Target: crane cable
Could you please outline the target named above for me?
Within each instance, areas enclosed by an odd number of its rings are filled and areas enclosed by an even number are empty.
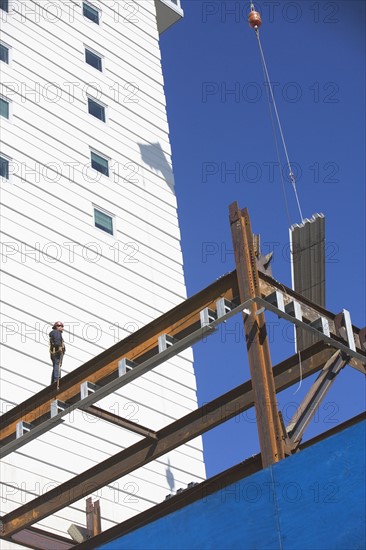
[[[268,101],[268,105],[271,122],[272,130],[275,146],[278,164],[281,183],[282,191],[284,199],[286,213],[289,226],[291,226],[291,221],[288,203],[286,191],[285,180],[284,182],[283,172],[281,168],[281,160],[278,143],[272,109],[270,101],[270,97],[268,88],[266,86],[266,93]],[[262,67],[264,79],[266,79],[264,68],[262,63]]]
[[[257,38],[265,77],[271,97],[283,146],[287,162],[289,173],[297,204],[301,220],[303,222],[303,217],[297,190],[295,177],[291,165],[281,123],[269,75],[259,34],[259,27],[261,23],[260,14],[255,11],[254,4],[251,2],[251,12],[248,19],[250,25],[255,31]],[[267,92],[270,110],[272,115],[270,100]],[[278,153],[277,141],[275,137],[276,148]],[[281,165],[280,167],[281,177],[282,177]],[[286,203],[286,209],[287,207],[287,201]]]

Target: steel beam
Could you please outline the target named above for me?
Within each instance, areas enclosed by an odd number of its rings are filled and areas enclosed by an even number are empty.
[[[206,324],[188,334],[182,339],[174,339],[174,342],[164,334],[159,337],[161,343],[170,340],[170,345],[159,345],[159,352],[151,356],[141,363],[134,363],[134,367],[128,370],[123,369],[124,374],[115,378],[101,387],[88,381],[82,383],[80,389],[80,399],[68,404],[61,402],[66,406],[52,407],[53,403],[51,403],[51,410],[56,409],[53,416],[47,417],[43,421],[33,426],[28,424],[29,429],[22,435],[2,445],[0,451],[1,457],[4,457],[50,429],[65,416],[75,409],[85,409],[101,399],[131,382],[182,351],[186,349],[198,341],[213,333],[218,325],[252,304],[252,300],[250,299],[244,303],[237,306],[232,310],[228,309],[224,314],[213,319],[210,324]],[[122,372],[119,368],[118,372]]]
[[[297,448],[301,441],[303,434],[319,406],[325,397],[340,371],[347,364],[347,360],[341,352],[337,351],[327,362],[312,385],[310,389],[301,403],[287,427],[287,431],[289,435],[290,445],[293,451]]]
[[[250,380],[236,388],[163,428],[157,432],[158,441],[146,438],[133,445],[77,476],[4,516],[2,537],[7,538],[80,499],[89,495],[91,485],[94,491],[139,468],[224,422],[240,414],[254,405],[252,385]],[[276,391],[281,391],[300,380],[300,371],[298,367],[298,353],[278,364],[273,370],[275,378]],[[302,353],[302,377],[305,378],[321,369],[332,353],[331,350],[318,343]]]
[[[57,393],[56,384],[51,385],[4,414],[0,419],[0,436],[3,443],[15,434],[17,423],[21,421],[33,424],[49,413],[52,400],[57,400],[65,402],[71,402],[79,399],[80,385],[87,380],[100,386],[114,372],[118,371],[118,363],[123,357],[142,360],[145,356],[155,352],[158,338],[161,334],[168,334],[174,337],[182,338],[188,332],[200,327],[200,312],[206,308],[213,309],[217,300],[230,301],[237,301],[239,294],[236,271],[225,275],[206,288],[139,330],[67,375],[60,380],[60,387]],[[261,297],[267,297],[278,289],[284,294],[285,306],[294,299],[301,307],[303,322],[310,323],[314,321],[321,315],[327,319],[331,338],[336,339],[347,346],[348,342],[337,330],[335,323],[336,315],[314,304],[291,289],[262,272],[258,272]],[[364,340],[364,334],[359,328],[352,326],[356,352],[363,352]],[[356,359],[352,359],[349,365],[365,373],[365,365]]]
[[[93,530],[94,518],[93,520],[94,512],[94,506],[92,502],[92,498],[88,497],[86,500],[86,527],[87,535],[89,538],[93,536]]]
[[[77,546],[74,550],[94,550],[101,547],[106,544],[129,533],[151,523],[153,517],[155,521],[172,513],[201,499],[205,499],[211,494],[219,491],[261,470],[261,456],[257,454],[209,479],[202,482],[190,490],[186,490],[181,493],[150,508],[116,525],[105,531],[96,537]],[[364,414],[355,417],[305,442],[300,445],[300,450],[307,448],[347,428],[360,422],[366,418]]]
[[[284,298],[284,303],[285,307],[292,302],[297,302],[301,307],[302,318],[305,323],[314,323],[320,316],[326,319],[331,339],[335,339],[349,347],[347,338],[338,328],[336,321],[339,316],[312,302],[300,294],[278,281],[259,271],[259,273],[262,298],[265,298],[276,290],[282,291]],[[356,351],[362,353],[363,349],[361,341],[362,339],[362,329],[352,325],[353,333],[353,337],[355,344]],[[350,362],[351,366],[364,373],[366,372],[366,367],[355,360]]]
[[[103,409],[94,405],[84,408],[83,410],[89,414],[108,422],[113,423],[113,424],[129,430],[137,434],[153,439],[157,439],[156,431],[140,425],[127,419],[121,417],[109,411]]]
[[[70,373],[60,380],[59,392],[54,384],[48,387],[2,415],[0,419],[0,433],[1,441],[15,433],[16,425],[19,421],[33,423],[39,418],[49,413],[51,402],[56,399],[65,402],[77,400],[80,392],[80,385],[84,382],[89,381],[97,385],[103,385],[103,381],[118,370],[118,363],[123,358],[134,360],[138,358],[140,362],[151,355],[156,353],[158,337],[163,334],[168,334],[174,337],[182,338],[188,333],[200,328],[200,311],[205,308],[213,308],[218,299],[224,298],[231,302],[238,297],[236,274],[234,272],[216,281],[208,287],[148,324]]]
[[[251,377],[254,395],[258,433],[263,467],[267,467],[285,457],[284,435],[278,411],[276,394],[264,315],[259,313],[257,304],[255,302],[248,313],[243,313],[243,317]],[[261,294],[250,220],[247,209],[240,210],[236,202],[230,205],[230,220],[240,299],[241,303],[251,299],[261,298]]]
[[[95,502],[94,501],[93,516],[93,536],[95,536],[101,533],[102,532],[101,523],[101,515],[100,502],[99,500]]]
[[[54,534],[37,528],[30,527],[23,530],[6,539],[11,542],[36,550],[70,550],[76,546],[74,542],[69,539]]]
[[[75,409],[90,410],[91,414],[98,409],[92,405],[97,401],[115,391],[188,347],[197,341],[214,332],[217,325],[240,311],[244,311],[246,316],[251,315],[257,315],[267,309],[309,331],[345,353],[352,358],[350,362],[355,360],[358,369],[364,372],[366,359],[364,351],[354,351],[354,345],[350,348],[330,335],[328,320],[322,316],[315,317],[313,321],[309,323],[303,321],[302,308],[299,303],[291,299],[283,292],[277,290],[264,298],[254,297],[237,306],[231,302],[222,298],[215,303],[216,311],[206,308],[200,312],[200,328],[191,333],[186,332],[186,336],[180,340],[164,334],[159,337],[159,352],[151,356],[140,364],[124,359],[118,361],[118,376],[101,386],[87,381],[83,382],[80,387],[80,397],[71,403],[67,403],[57,400],[51,402],[49,413],[37,418],[34,424],[21,421],[16,424],[16,435],[11,436],[1,442],[0,453],[2,457],[18,449],[63,421],[62,417],[68,414]],[[99,408],[98,415],[106,420],[144,436],[156,437],[153,432],[117,417]],[[347,338],[350,338],[352,324],[348,323]],[[256,311],[251,306],[257,307]]]
[[[94,537],[102,532],[101,527],[101,521],[100,500],[93,502],[91,497],[86,499],[86,528],[89,538]]]
[[[340,350],[349,357],[349,364],[364,373],[366,372],[366,352],[348,346],[348,341],[346,344],[342,342],[335,336],[330,333],[328,322],[325,317],[315,319],[312,323],[308,323],[286,312],[286,310],[280,309],[265,299],[261,298],[256,298],[255,300],[257,304],[261,305],[261,311],[268,310],[300,327],[304,328],[307,331],[309,331],[318,336],[318,340],[322,340],[327,343]],[[322,323],[318,323],[319,319]]]

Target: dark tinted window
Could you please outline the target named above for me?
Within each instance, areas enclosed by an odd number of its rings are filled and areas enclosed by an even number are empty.
[[[83,13],[84,17],[85,17],[97,24],[99,24],[99,11],[85,2],[83,2]]]
[[[8,119],[9,117],[9,102],[1,98],[0,99],[0,116],[5,118]]]
[[[102,71],[102,58],[96,54],[87,49],[85,49],[85,59],[86,63],[87,63],[95,68],[100,71]]]
[[[94,212],[95,226],[100,229],[112,235],[113,235],[113,221],[112,217],[94,208]]]
[[[103,157],[92,151],[91,154],[91,162],[92,168],[98,171],[107,176],[109,176],[109,165],[108,160]]]
[[[0,175],[2,178],[9,179],[9,161],[6,159],[0,156]]]
[[[101,105],[93,100],[89,98],[88,99],[88,112],[95,117],[105,122],[105,107]]]
[[[1,44],[0,45],[0,60],[6,63],[9,63],[9,50],[5,45]]]
[[[1,9],[7,12],[9,11],[9,5],[8,0],[0,0],[0,9]]]

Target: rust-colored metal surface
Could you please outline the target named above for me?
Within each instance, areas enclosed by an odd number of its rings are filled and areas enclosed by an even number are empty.
[[[289,423],[287,429],[289,436],[290,445],[292,452],[296,450],[302,439],[303,433],[318,409],[321,403],[334,383],[341,370],[346,366],[347,361],[345,356],[338,350],[326,363],[297,409]]]
[[[156,431],[143,426],[132,421],[121,417],[111,412],[94,405],[89,406],[82,409],[89,414],[118,426],[122,427],[140,435],[153,439],[157,439]]]
[[[184,337],[187,330],[200,326],[200,311],[207,307],[214,307],[216,301],[222,297],[232,301],[238,294],[235,272],[227,275],[142,328],[67,375],[60,380],[60,387],[58,392],[55,384],[51,385],[6,413],[0,418],[0,443],[16,432],[16,422],[23,421],[31,423],[44,416],[49,412],[51,402],[55,399],[66,402],[77,399],[80,391],[80,383],[87,381],[97,384],[101,384],[103,380],[117,370],[119,359],[126,357],[132,360],[146,358],[157,346],[157,337],[164,333],[174,336]]]
[[[91,497],[86,499],[86,526],[87,532],[89,537],[93,537],[101,533],[101,519],[100,500],[93,502]]]
[[[105,531],[96,538],[85,542],[75,547],[75,550],[92,550],[116,538],[121,537],[132,531],[150,523],[152,519],[156,520],[166,515],[176,511],[194,502],[235,483],[240,480],[253,474],[261,469],[261,456],[258,454],[201,483],[197,486],[181,493],[168,500],[157,504],[153,509],[149,509]],[[329,437],[365,419],[365,414],[361,414],[349,420],[300,445],[300,450],[311,446],[316,443]]]
[[[284,435],[278,411],[276,394],[264,314],[258,312],[258,304],[253,304],[248,312],[243,312],[244,329],[246,340],[256,413],[257,425],[262,460],[264,468],[284,458],[285,454]],[[230,205],[230,220],[240,299],[241,303],[253,297],[261,297],[261,291],[253,241],[250,218],[247,209],[240,210],[236,202]]]
[[[102,532],[101,525],[101,515],[100,502],[99,500],[94,503],[93,516],[93,536],[95,536],[101,533]]]
[[[53,533],[43,530],[31,527],[30,527],[15,534],[7,539],[8,541],[36,550],[69,550],[76,547],[76,543],[66,537],[62,537]],[[7,549],[4,545],[3,549]]]
[[[241,385],[156,432],[158,440],[153,442],[150,438],[146,438],[122,451],[88,470],[13,511],[3,517],[3,537],[8,538],[18,531],[20,531],[80,499],[86,497],[90,491],[90,486],[95,491],[113,481],[139,468],[198,436],[245,411],[254,405],[252,384],[249,380]],[[295,383],[300,379],[300,370],[298,366],[298,355],[295,354],[272,369],[275,379],[276,390],[281,391]],[[304,378],[321,369],[334,351],[319,343],[303,352],[302,361],[302,377]]]
[[[195,327],[199,328],[199,312],[206,307],[213,308],[218,298],[225,298],[231,301],[237,300],[239,296],[236,271],[234,270],[152,322],[83,365],[60,380],[60,387],[57,393],[56,384],[46,388],[1,416],[0,421],[0,444],[4,444],[9,438],[15,436],[17,422],[22,421],[33,423],[49,414],[50,404],[54,399],[67,402],[78,399],[81,383],[87,380],[100,385],[112,373],[117,370],[118,361],[125,356],[136,361],[152,352],[157,346],[157,339],[159,335],[165,333],[175,336],[183,337],[187,332]],[[286,305],[290,299],[295,299],[301,304],[303,316],[306,321],[311,322],[315,320],[317,314],[323,315],[328,321],[331,336],[340,341],[345,341],[337,331],[334,320],[336,315],[316,305],[266,274],[258,272],[261,296],[265,297],[277,290],[285,293],[284,301]],[[363,348],[364,340],[360,343],[364,333],[357,327],[353,327],[356,349],[361,353],[365,353]],[[365,364],[352,358],[348,364],[362,372],[366,373]]]
[[[156,505],[153,509],[149,509],[103,532],[96,537],[78,545],[63,537],[32,527],[24,529],[5,539],[11,542],[18,543],[35,550],[67,550],[72,548],[76,550],[91,550],[113,539],[124,535],[150,522],[152,518],[156,519],[181,508],[195,501],[221,489],[260,470],[261,466],[261,455],[256,455],[205,481],[200,484]],[[365,419],[366,414],[362,413],[300,445],[300,450],[308,447]]]

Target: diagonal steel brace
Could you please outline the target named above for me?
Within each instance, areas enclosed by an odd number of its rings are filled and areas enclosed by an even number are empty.
[[[337,350],[327,362],[312,385],[310,389],[295,413],[287,427],[287,431],[292,452],[296,451],[297,447],[301,442],[304,432],[312,419],[318,407],[323,400],[337,376],[342,369],[347,363],[349,359],[341,350]]]

